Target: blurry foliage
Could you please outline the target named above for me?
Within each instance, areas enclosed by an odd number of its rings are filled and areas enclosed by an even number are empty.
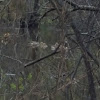
[[[23,81],[23,78],[21,77],[19,77],[19,83],[20,85]]]
[[[5,29],[3,29],[7,32],[1,32],[0,39],[0,43],[1,47],[0,54],[7,54],[11,56],[9,57],[12,61],[6,60],[2,57],[0,59],[1,64],[3,61],[4,63],[0,65],[2,67],[0,70],[0,94],[5,92],[6,89],[8,94],[9,92],[13,91],[15,94],[16,90],[22,97],[26,96],[30,96],[30,100],[40,100],[41,98],[46,100],[50,99],[55,100],[64,100],[68,97],[70,98],[67,100],[85,100],[84,97],[88,100],[86,97],[88,93],[88,83],[86,75],[86,71],[84,67],[83,59],[78,67],[76,75],[74,79],[73,78],[73,83],[71,78],[76,69],[77,66],[76,66],[79,59],[81,55],[80,47],[70,50],[69,49],[73,48],[77,45],[70,40],[67,40],[68,43],[64,44],[59,47],[58,51],[64,51],[64,53],[51,56],[51,57],[44,60],[34,65],[28,66],[30,67],[26,69],[21,69],[25,63],[26,63],[32,60],[33,59],[25,59],[29,57],[26,57],[29,48],[36,48],[37,57],[36,59],[43,57],[54,51],[60,42],[63,35],[62,27],[59,21],[59,19],[54,19],[58,16],[56,12],[52,12],[42,19],[40,23],[39,24],[39,41],[30,41],[29,37],[28,36],[28,29],[25,29],[25,33],[26,37],[25,38],[23,34],[20,34],[18,27],[17,29],[14,21],[19,19],[22,17],[26,17],[26,15],[30,15],[27,9],[27,6],[31,7],[27,4],[26,0],[11,0],[11,1],[8,6],[4,9],[0,16],[2,21],[3,20],[10,20],[8,21],[15,25],[11,27],[14,29],[10,32]],[[88,13],[83,11],[83,13],[79,12],[75,13],[74,14],[73,18],[77,24],[78,28],[82,29],[83,30],[83,34],[85,29],[86,24],[85,26],[81,28],[82,25],[87,22],[87,19]],[[40,0],[40,7],[39,11],[41,15],[45,13],[45,10],[46,12],[50,6],[50,8],[52,7],[50,3],[46,3],[49,1],[47,0]],[[93,56],[97,56],[100,60],[100,48],[98,51],[97,45],[93,44],[92,43],[89,47],[89,48]],[[65,33],[71,34],[74,34],[73,30],[67,22],[68,26],[65,23],[64,29]],[[14,77],[10,75],[7,76],[5,73],[9,71],[13,73],[16,73]],[[91,64],[94,69],[95,65],[94,62],[89,59],[92,63]],[[77,38],[73,35],[71,36],[72,40]],[[100,73],[100,70],[97,71],[99,72],[94,75],[99,76],[100,76],[98,73]],[[9,43],[12,43],[12,37],[14,37],[13,40],[14,40],[13,45]],[[65,85],[69,83],[70,82],[72,82],[67,88],[67,86]],[[59,88],[65,86],[60,91]],[[83,76],[83,77],[84,78],[80,79],[79,78]],[[96,86],[98,90],[100,87]],[[6,100],[1,98],[0,98],[0,100]],[[23,70],[23,73],[19,73],[22,71]],[[7,28],[10,24],[6,24],[8,25]],[[10,30],[9,27],[8,30]],[[31,2],[30,0],[28,1]],[[85,45],[85,40],[84,43]],[[19,93],[21,92],[22,94]],[[84,38],[84,34],[83,35]]]
[[[32,74],[30,72],[27,77],[27,79],[29,82],[32,78]]]
[[[16,84],[15,83],[11,83],[10,86],[12,90],[16,90]]]
[[[20,84],[19,86],[19,90],[22,91],[24,91],[24,87],[23,84]]]

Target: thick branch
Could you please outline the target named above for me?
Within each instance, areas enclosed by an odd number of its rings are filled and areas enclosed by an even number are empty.
[[[100,11],[100,8],[92,6],[80,5],[77,4],[71,1],[66,0],[66,3],[70,4],[73,8],[74,7],[73,11],[80,10],[95,11]]]
[[[25,68],[31,65],[35,65],[34,64],[39,62],[43,60],[52,56],[60,52],[61,51],[56,51],[59,49],[60,45],[60,43],[53,53],[47,55],[41,58],[34,61],[32,61],[28,63],[24,66]]]
[[[25,68],[29,66],[34,65],[34,64],[39,62],[43,60],[52,56],[60,52],[54,52],[41,58],[34,61],[32,61],[28,63],[24,66]]]
[[[75,32],[75,34],[77,38],[77,42],[79,43],[81,44],[79,44],[82,50],[86,52],[84,53],[88,53],[87,54],[94,62],[98,67],[100,66],[98,60],[88,51],[90,50],[86,50],[88,49],[84,46],[83,41],[81,41],[80,37],[81,39],[79,30],[77,30],[77,29],[73,23],[71,25],[73,29]]]
[[[85,66],[87,73],[89,85],[89,91],[91,99],[89,100],[97,100],[96,97],[95,87],[94,84],[94,80],[91,67],[91,63],[89,61],[89,55],[91,57],[90,53],[86,50],[85,45],[84,45],[82,40],[81,39],[80,35],[80,31],[79,31],[74,23],[71,24],[76,36],[76,39],[79,44],[79,46],[80,46],[83,57],[85,65]]]

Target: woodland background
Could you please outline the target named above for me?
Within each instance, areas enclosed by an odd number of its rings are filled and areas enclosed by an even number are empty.
[[[0,100],[99,100],[100,98],[100,62],[100,20],[100,0],[0,0]]]

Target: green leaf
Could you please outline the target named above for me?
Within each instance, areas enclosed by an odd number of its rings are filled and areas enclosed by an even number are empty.
[[[48,19],[48,23],[51,24],[52,24],[52,20],[50,19]]]
[[[23,78],[21,77],[19,77],[19,83],[22,83],[23,82]]]
[[[10,85],[11,89],[16,90],[16,84],[12,83]]]
[[[27,80],[31,80],[32,79],[32,75],[33,74],[29,73],[27,79]]]
[[[20,83],[19,88],[22,92],[24,89],[24,88],[23,84],[21,84]]]

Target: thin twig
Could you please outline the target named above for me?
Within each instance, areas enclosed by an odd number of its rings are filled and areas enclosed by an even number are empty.
[[[12,58],[12,57],[1,54],[0,55],[0,56],[13,60],[19,62],[21,64],[23,64],[21,61],[15,58]]]

